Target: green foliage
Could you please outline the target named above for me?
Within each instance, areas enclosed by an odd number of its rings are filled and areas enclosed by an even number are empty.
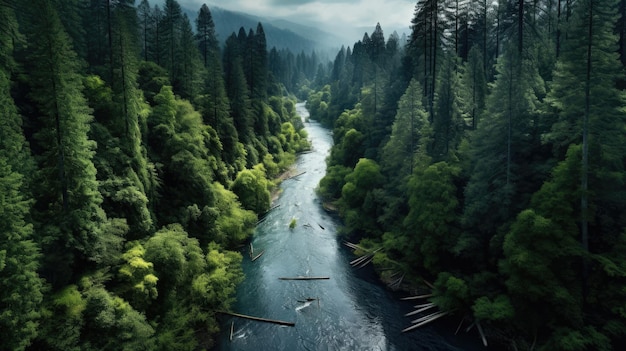
[[[207,272],[196,277],[192,283],[192,297],[194,301],[194,308],[202,309],[223,310],[228,310],[232,302],[234,302],[233,296],[238,283],[242,281],[244,277],[240,266],[242,257],[240,253],[229,251],[224,251],[217,243],[210,243],[207,249],[206,262],[207,260]],[[213,329],[217,327],[216,325],[208,328]]]
[[[297,220],[294,218],[292,218],[289,224],[289,229],[293,229],[295,228],[297,224]]]
[[[43,283],[37,273],[40,254],[38,248],[32,240],[33,226],[25,221],[32,203],[21,196],[22,184],[22,178],[20,174],[12,171],[4,157],[0,153],[0,329],[3,333],[1,350],[23,350],[37,334],[43,296]]]
[[[434,284],[435,288],[432,300],[442,311],[451,311],[462,310],[469,306],[470,297],[470,293],[468,285],[464,279],[460,278],[449,272],[443,272],[438,274],[437,278]]]
[[[243,207],[256,213],[261,214],[267,211],[270,207],[271,203],[269,187],[271,183],[265,178],[265,170],[263,164],[259,164],[251,170],[244,170],[239,172],[231,187],[231,189],[237,196]]]
[[[509,320],[515,317],[515,310],[508,295],[498,295],[492,300],[489,298],[484,296],[477,299],[472,306],[472,310],[475,318],[479,320],[492,321],[496,322]]]
[[[57,350],[80,350],[79,344],[81,336],[80,333],[84,324],[83,315],[86,308],[86,303],[76,285],[69,285],[56,293],[50,297],[43,315],[42,326],[42,330],[40,334],[40,338],[46,345],[48,349]]]
[[[141,244],[136,243],[130,243],[129,248],[122,256],[123,263],[118,272],[119,280],[122,282],[119,287],[120,293],[136,309],[143,311],[158,295],[157,285],[158,279],[154,272],[154,265],[150,262],[144,260],[145,250]]]
[[[456,196],[458,190],[453,182],[460,172],[460,168],[449,165],[445,162],[438,162],[423,170],[418,169],[411,178],[409,182],[409,212],[404,221],[409,244],[408,248],[409,252],[420,254],[405,259],[409,262],[414,262],[416,266],[425,268],[430,274],[435,274],[441,270],[440,258],[450,253],[457,242],[459,234],[457,224],[459,202]]]

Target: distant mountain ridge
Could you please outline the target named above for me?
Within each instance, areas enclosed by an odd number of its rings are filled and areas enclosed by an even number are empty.
[[[289,49],[293,52],[297,53],[302,51],[307,52],[323,50],[340,47],[342,40],[336,36],[314,27],[294,23],[284,19],[273,19],[263,18],[240,12],[231,11],[215,6],[208,5],[215,25],[216,31],[219,41],[223,43],[233,32],[237,34],[242,26],[247,32],[251,29],[255,32],[259,22],[262,24],[266,37],[268,48],[276,47],[278,50],[283,49]],[[199,9],[191,9],[183,7],[183,11],[187,14],[194,28]]]

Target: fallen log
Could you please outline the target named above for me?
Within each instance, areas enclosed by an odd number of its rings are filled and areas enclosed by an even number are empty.
[[[426,285],[432,289],[435,289],[435,286],[433,284],[426,280],[423,280],[423,281]]]
[[[255,256],[250,260],[253,262],[263,255],[264,254],[264,250],[262,251],[257,255]]]
[[[358,269],[359,269],[364,267],[372,261],[374,257],[373,253],[369,258],[369,259],[360,264],[357,268]]]
[[[285,180],[287,180],[295,178],[300,176],[306,173],[306,171],[304,171],[300,173],[289,177],[284,179]]]
[[[414,308],[421,308],[429,306],[431,306],[435,303],[426,303],[422,304],[419,304],[414,306]]]
[[[357,250],[368,251],[368,250],[363,248],[356,244],[349,242],[345,241],[347,242],[344,242],[344,245],[355,250]]]
[[[282,280],[327,280],[331,278],[329,277],[310,277],[301,276],[297,277],[280,277],[277,279]]]
[[[271,323],[280,325],[291,326],[295,326],[295,322],[289,322],[264,318],[252,316],[236,313],[224,311],[216,311],[216,312],[236,317],[252,320],[262,322]]]
[[[460,322],[455,332],[455,335],[457,335],[465,319],[465,317],[463,317]]]
[[[401,298],[401,300],[410,300],[423,299],[428,298],[433,296],[432,292],[431,294],[428,294],[413,296]]]
[[[405,316],[409,316],[417,314],[425,311],[429,309],[437,307],[434,303],[430,304],[427,304],[429,305],[420,308],[414,311],[405,314]]]
[[[231,342],[233,338],[234,326],[234,322],[235,321],[231,322],[230,334],[229,339]]]
[[[318,225],[322,230],[326,230],[325,229],[322,225],[318,223]]]
[[[350,265],[355,266],[359,264],[373,256],[374,255],[368,254],[361,256],[355,259],[350,262]]]
[[[476,320],[476,325],[480,335],[483,343],[486,348],[488,345],[486,337],[484,333],[481,325],[479,320]]]
[[[441,313],[436,313],[427,317],[431,317],[430,318],[413,325],[402,330],[403,333],[406,332],[413,330],[427,324],[432,322],[448,314],[450,312],[439,312]]]
[[[439,311],[419,318],[412,321],[410,322],[413,324],[419,323],[429,319],[436,315],[443,312]]]

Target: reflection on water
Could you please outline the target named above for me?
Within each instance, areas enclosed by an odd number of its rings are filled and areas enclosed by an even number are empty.
[[[402,302],[393,294],[378,284],[372,273],[365,270],[356,271],[349,266],[350,253],[338,243],[336,236],[338,221],[323,210],[314,190],[327,169],[324,161],[332,144],[330,132],[314,122],[305,125],[314,151],[301,155],[296,164],[299,172],[307,171],[301,176],[282,182],[283,193],[276,203],[279,207],[268,214],[267,219],[258,226],[252,241],[255,252],[265,250],[264,255],[254,262],[249,261],[247,252],[243,252],[243,268],[246,278],[237,290],[237,303],[232,307],[235,312],[266,318],[295,322],[295,328],[257,322],[231,317],[223,317],[219,350],[468,350],[479,349],[474,342],[462,344],[452,336],[454,331],[430,326],[405,334],[399,332],[410,323],[410,319],[402,316],[411,309],[411,304]],[[277,278],[297,276],[329,276],[330,280],[286,281]],[[302,118],[309,116],[302,103],[296,107]],[[291,231],[288,225],[293,217],[297,220],[297,226]],[[234,322],[233,341],[229,340],[231,322]]]

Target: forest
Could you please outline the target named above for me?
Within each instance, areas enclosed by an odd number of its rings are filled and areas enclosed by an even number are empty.
[[[343,235],[362,247],[377,251],[373,261],[382,279],[389,281],[391,273],[401,272],[410,286],[432,285],[432,301],[441,310],[481,326],[490,343],[509,350],[613,350],[626,343],[626,106],[624,65],[626,61],[626,0],[417,0],[407,43],[401,42],[395,32],[386,38],[380,25],[356,43],[338,52],[323,84],[309,94],[307,104],[313,117],[333,129],[334,146],[327,161],[329,167],[319,186],[319,194],[337,209],[344,222]]]
[[[132,0],[0,0],[0,336],[0,350],[195,350],[212,348],[218,325],[215,311],[228,310],[238,283],[243,279],[239,247],[249,238],[260,215],[268,211],[277,176],[293,163],[297,153],[309,148],[302,121],[295,113],[296,98],[286,90],[314,78],[317,67],[315,55],[268,48],[262,23],[218,41],[209,7],[202,6],[193,25],[176,0],[166,0],[162,7]],[[272,71],[268,59],[283,63]]]

